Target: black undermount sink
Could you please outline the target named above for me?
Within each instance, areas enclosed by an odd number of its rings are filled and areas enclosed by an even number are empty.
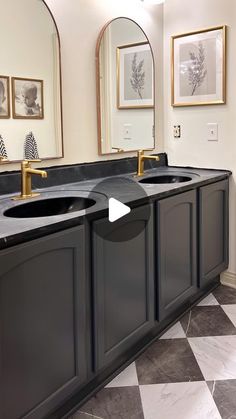
[[[92,206],[97,202],[92,199],[79,197],[58,197],[54,198],[44,199],[29,202],[19,205],[15,206],[9,209],[4,212],[4,216],[14,218],[30,218],[45,217],[66,214],[86,209]]]
[[[192,180],[192,178],[187,176],[173,175],[157,175],[159,176],[154,176],[141,179],[139,182],[140,183],[151,184],[164,184],[179,183],[188,182]]]

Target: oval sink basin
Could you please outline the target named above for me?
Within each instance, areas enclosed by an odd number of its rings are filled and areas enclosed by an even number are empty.
[[[51,198],[28,202],[20,205],[15,206],[9,209],[4,212],[4,216],[14,218],[28,218],[45,217],[66,214],[86,209],[94,205],[97,202],[89,198],[75,197],[59,197],[57,198]]]
[[[162,184],[179,183],[188,182],[192,180],[192,178],[191,177],[175,175],[160,175],[158,176],[148,177],[140,180],[139,183],[152,184]]]

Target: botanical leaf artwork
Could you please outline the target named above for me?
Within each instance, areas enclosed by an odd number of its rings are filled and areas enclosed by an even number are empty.
[[[32,132],[30,132],[26,137],[24,145],[24,158],[28,160],[40,159],[39,158],[37,143],[34,136]]]
[[[198,44],[198,51],[197,55],[193,52],[189,52],[191,63],[192,64],[188,66],[189,84],[190,85],[192,90],[191,93],[192,97],[196,92],[197,88],[201,86],[205,79],[207,74],[207,70],[205,67],[205,50],[203,45],[201,41]]]
[[[0,156],[5,158],[8,159],[8,157],[4,141],[1,135],[0,136]]]
[[[132,72],[130,80],[131,85],[133,89],[138,95],[140,99],[144,99],[142,97],[142,90],[144,89],[145,81],[145,72],[143,68],[144,68],[144,59],[142,59],[138,64],[137,59],[137,53],[134,53],[134,56],[132,62]]]

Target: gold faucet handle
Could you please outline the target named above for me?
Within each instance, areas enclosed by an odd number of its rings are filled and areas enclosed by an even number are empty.
[[[39,163],[43,160],[39,159],[25,159],[24,161],[28,162],[29,163]]]
[[[144,150],[138,150],[138,154],[137,152],[138,156],[138,157],[142,157],[144,154]]]
[[[41,161],[41,159],[24,159],[21,163],[22,169],[23,167],[27,168],[31,168],[31,164],[34,163],[40,163]]]

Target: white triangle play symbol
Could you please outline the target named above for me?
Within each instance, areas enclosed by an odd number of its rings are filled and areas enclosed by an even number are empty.
[[[110,198],[109,201],[109,221],[112,222],[113,222],[121,218],[127,214],[131,212],[131,208],[119,201],[114,198]]]

